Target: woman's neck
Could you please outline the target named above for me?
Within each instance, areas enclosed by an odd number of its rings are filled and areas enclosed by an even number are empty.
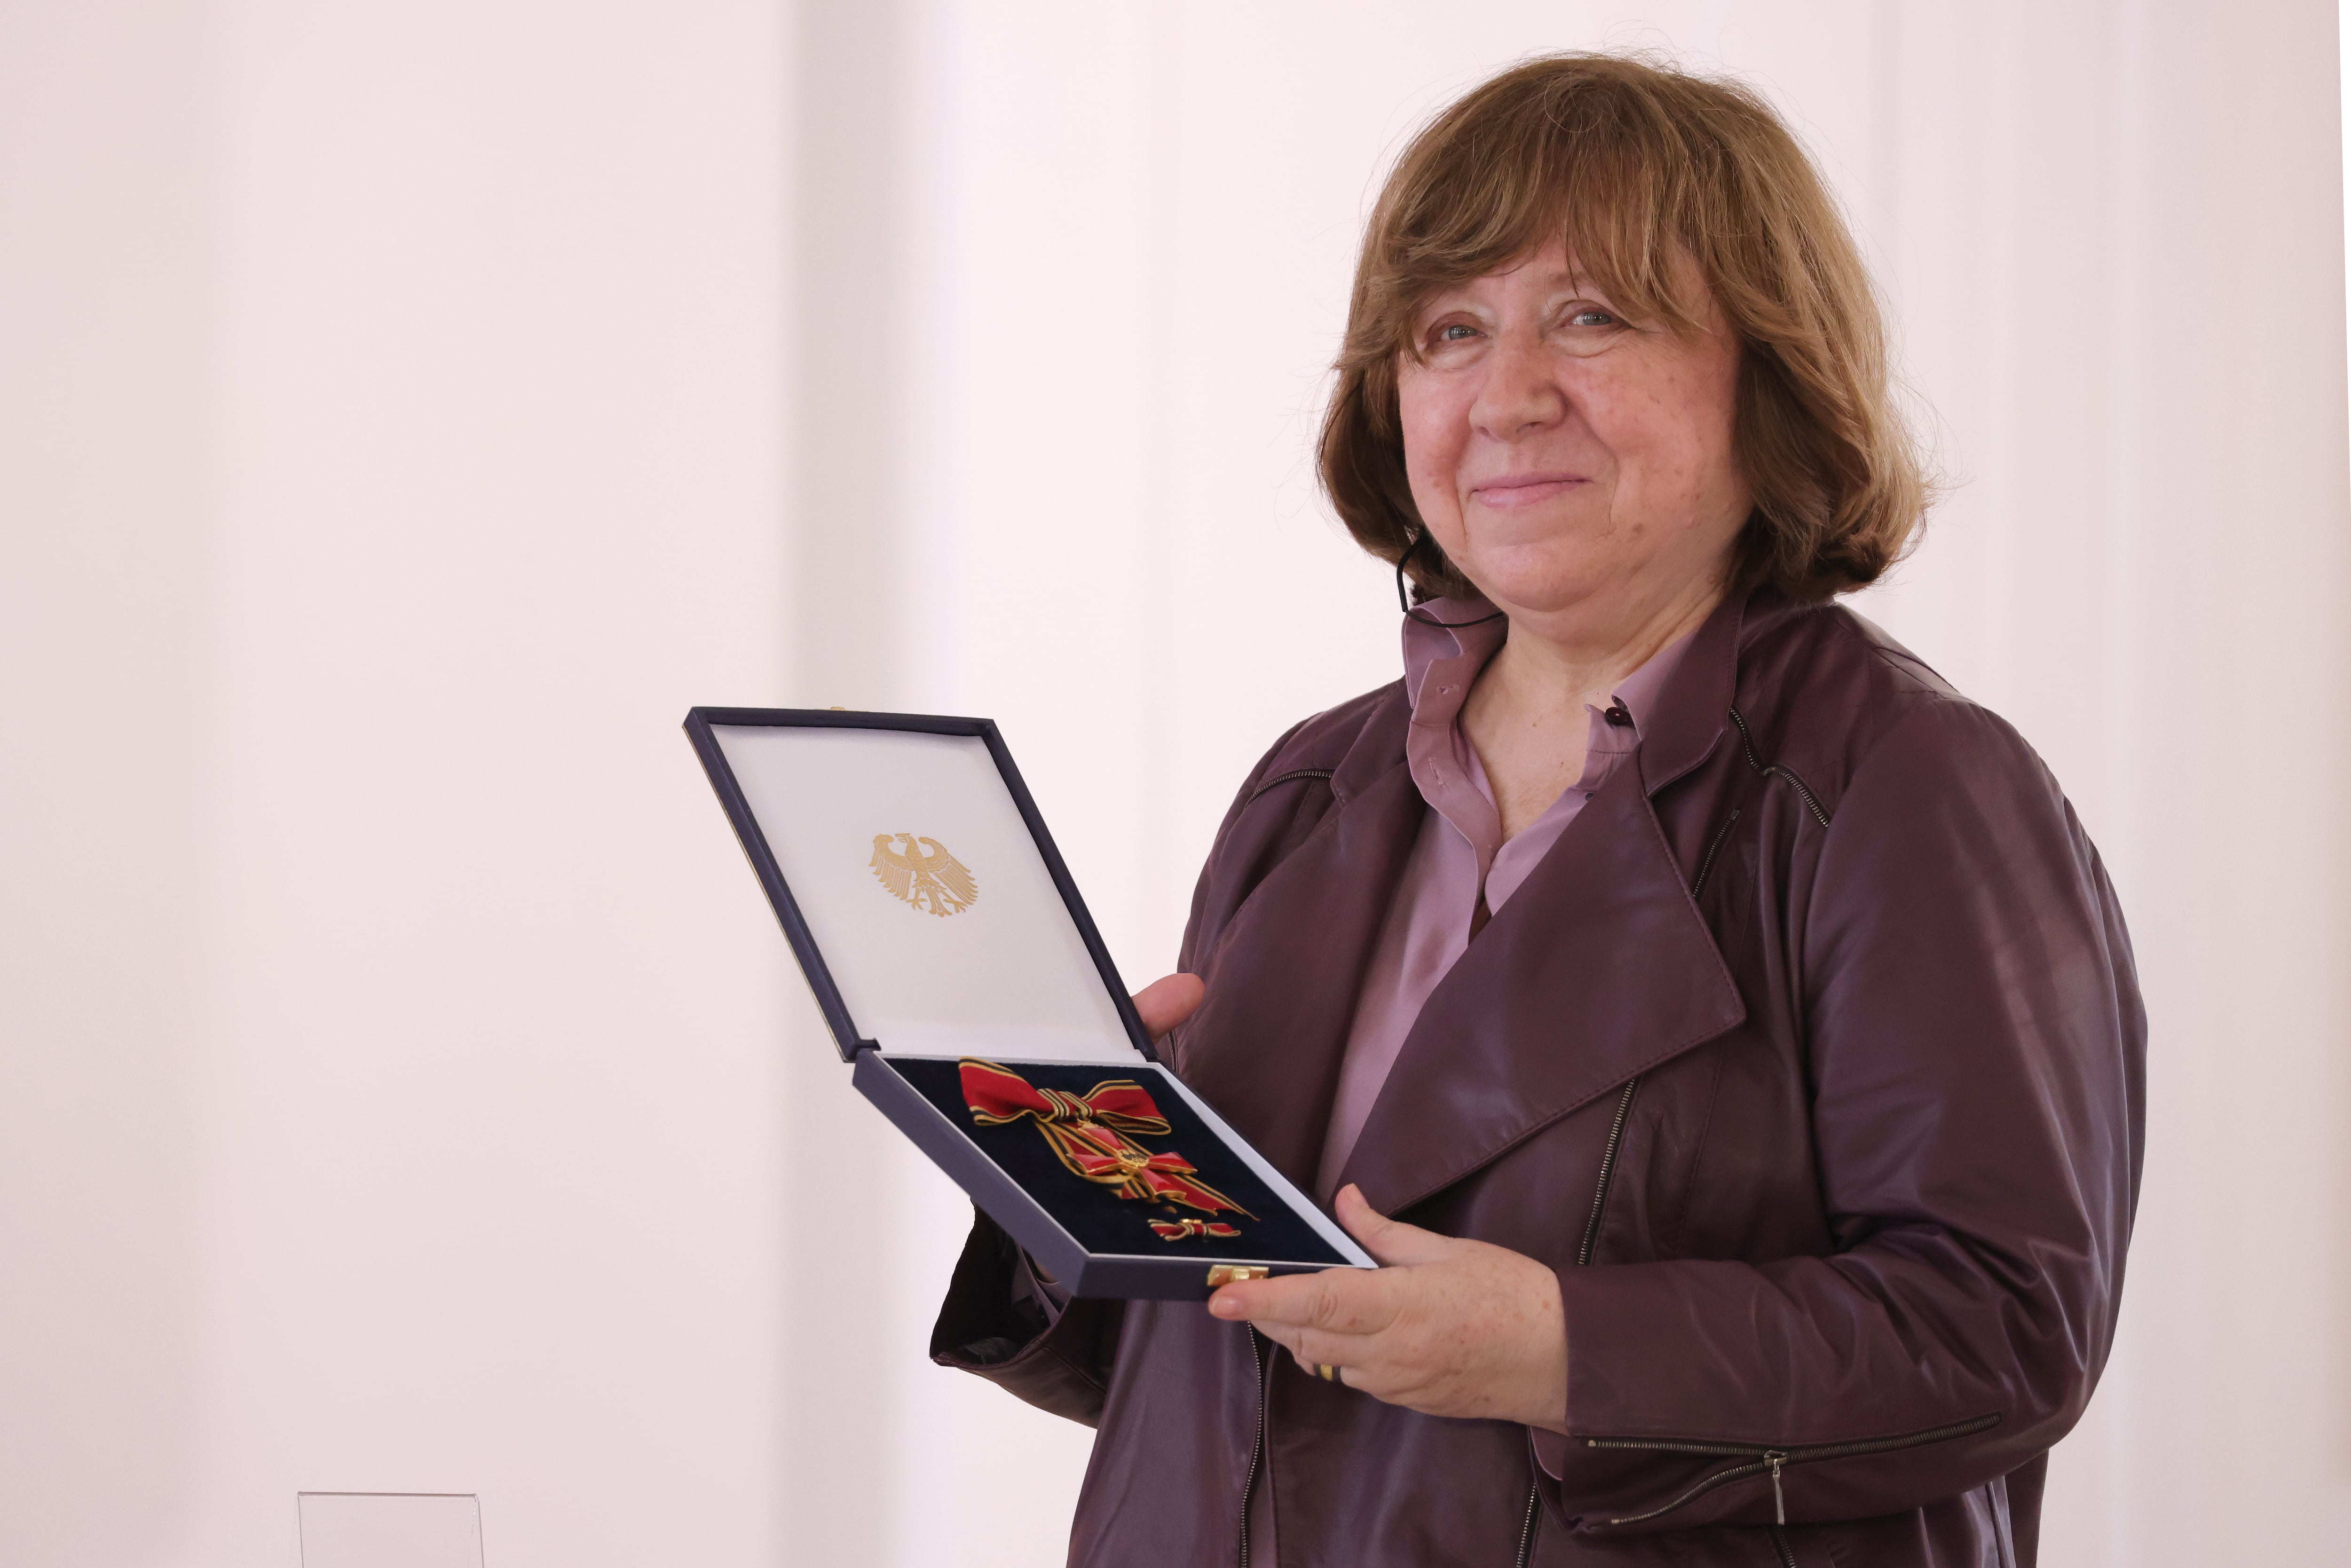
[[[1481,674],[1461,714],[1462,729],[1478,754],[1492,789],[1506,840],[1538,817],[1583,774],[1587,747],[1588,708],[1604,709],[1613,702],[1614,688],[1661,652],[1701,625],[1725,594],[1722,582],[1711,579],[1652,607],[1600,625],[1541,615],[1511,614],[1508,639]]]
[[[1724,596],[1720,581],[1691,583],[1685,591],[1633,615],[1594,626],[1520,612],[1510,615],[1509,637],[1480,679],[1479,694],[1494,687],[1487,701],[1501,703],[1508,711],[1531,716],[1539,710],[1562,708],[1580,713],[1585,704],[1605,708],[1615,686],[1667,647],[1702,624]]]

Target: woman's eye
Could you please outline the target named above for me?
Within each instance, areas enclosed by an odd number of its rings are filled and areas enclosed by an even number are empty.
[[[1452,323],[1440,328],[1436,336],[1436,340],[1441,342],[1455,342],[1466,340],[1476,335],[1476,329],[1463,323]]]
[[[1596,307],[1584,307],[1573,312],[1569,319],[1569,325],[1580,327],[1607,327],[1618,324],[1617,319],[1612,314]]]

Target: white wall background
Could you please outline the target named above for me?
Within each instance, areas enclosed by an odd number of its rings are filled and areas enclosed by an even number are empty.
[[[706,801],[675,725],[696,693],[778,694],[783,660],[785,20],[771,5],[56,2],[0,6],[0,1561],[23,1568],[294,1567],[298,1489],[481,1492],[490,1565],[771,1562],[784,1556],[778,1033],[787,977],[737,867],[710,853]]]
[[[1494,68],[1537,47],[1653,43],[1762,82],[1820,152],[1878,261],[1955,489],[1917,559],[1864,605],[2043,749],[2109,857],[2134,921],[2157,1032],[2147,1187],[2116,1365],[2056,1468],[2043,1562],[2067,1568],[2332,1560],[2351,1507],[2351,1075],[2346,1075],[2346,450],[2336,19],[2324,4],[1223,5],[873,0],[870,4],[0,0],[0,1560],[28,1566],[294,1564],[297,1489],[478,1490],[489,1565],[1053,1561],[1087,1436],[922,1362],[923,1339],[966,1213],[952,1187],[905,1157],[852,1167],[876,1126],[843,1082],[674,726],[692,701],[843,703],[996,715],[1134,979],[1166,967],[1196,864],[1235,779],[1287,723],[1394,673],[1393,597],[1316,502],[1307,455],[1358,226],[1384,162],[1424,115]],[[987,1542],[969,1521],[1008,1494],[1025,1506]]]

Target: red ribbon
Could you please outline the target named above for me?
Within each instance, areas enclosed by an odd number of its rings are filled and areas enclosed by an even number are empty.
[[[961,1083],[967,1103],[979,1126],[999,1125],[1030,1117],[1066,1168],[1087,1180],[1113,1189],[1123,1198],[1176,1204],[1209,1214],[1249,1211],[1195,1178],[1197,1168],[1173,1152],[1150,1153],[1127,1134],[1165,1135],[1172,1129],[1147,1092],[1133,1080],[1107,1081],[1081,1095],[1036,1087],[1005,1067],[969,1057],[960,1062]],[[1230,1226],[1187,1219],[1173,1226],[1154,1220],[1152,1228],[1168,1240],[1196,1234],[1237,1236]]]

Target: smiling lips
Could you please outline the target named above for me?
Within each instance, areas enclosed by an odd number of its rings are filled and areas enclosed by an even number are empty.
[[[1472,485],[1468,493],[1469,498],[1497,510],[1538,506],[1590,481],[1585,475],[1563,471],[1501,476]]]

